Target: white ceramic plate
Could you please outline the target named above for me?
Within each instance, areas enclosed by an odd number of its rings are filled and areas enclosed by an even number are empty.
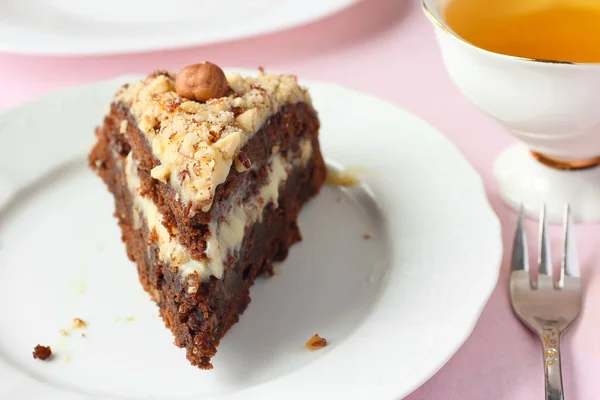
[[[219,399],[358,398],[395,399],[410,392],[437,371],[467,338],[497,281],[502,249],[499,223],[488,203],[479,177],[447,139],[423,121],[384,101],[331,84],[309,84],[322,121],[321,141],[324,153],[332,165],[360,168],[363,172],[362,184],[347,190],[329,186],[303,210],[299,223],[305,240],[293,247],[278,276],[258,280],[251,293],[252,304],[220,344],[213,371],[201,371],[189,365],[182,350],[172,345],[172,336],[157,316],[157,308],[140,288],[135,267],[127,258],[113,214],[113,201],[102,183],[86,166],[86,156],[93,140],[93,128],[99,123],[117,84],[138,78],[126,78],[70,89],[0,114],[0,394],[0,398],[89,399],[137,398]],[[331,345],[314,353],[305,349],[304,344],[316,332],[327,339]],[[56,355],[46,363],[32,358],[34,345],[51,345]],[[60,336],[60,329],[69,327],[74,316],[87,321],[87,329]]]
[[[213,43],[249,37],[281,30],[312,22],[342,10],[358,0],[204,0],[114,0],[92,1],[68,0],[1,0],[0,5],[0,51],[28,54],[59,55],[83,55],[147,51]]]

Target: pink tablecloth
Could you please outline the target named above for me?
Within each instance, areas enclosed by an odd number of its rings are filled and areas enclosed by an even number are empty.
[[[267,68],[293,72],[306,78],[333,81],[370,93],[404,107],[427,120],[451,139],[483,177],[490,200],[503,225],[505,243],[510,243],[516,217],[500,200],[492,176],[493,159],[513,140],[503,129],[485,117],[464,99],[450,81],[444,69],[431,27],[421,11],[417,0],[367,0],[333,17],[305,27],[254,39],[214,46],[136,55],[61,59],[0,55],[0,109],[13,106],[59,88],[131,72],[147,72],[157,67],[177,70],[185,65],[207,59],[222,65],[254,68],[261,64]],[[512,316],[507,295],[507,262],[505,258],[500,281],[472,335],[458,352],[435,376],[409,396],[408,400],[427,399],[461,400],[466,399],[506,400],[543,398],[543,375],[539,342]],[[596,271],[600,266],[599,254],[600,226],[580,226],[577,230],[586,292],[585,309],[582,316],[565,338],[563,348],[565,387],[570,400],[600,399],[600,277]],[[535,227],[532,222],[528,227],[532,235]]]

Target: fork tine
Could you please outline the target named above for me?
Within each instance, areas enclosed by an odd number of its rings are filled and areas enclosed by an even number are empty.
[[[524,227],[524,212],[522,204],[520,212],[518,219],[517,227],[515,235],[513,249],[511,265],[511,271],[528,271],[529,267],[527,247],[527,241],[525,232]]]
[[[539,275],[543,275],[552,276],[552,265],[551,258],[550,245],[547,232],[546,209],[545,203],[542,208],[540,219],[539,236],[539,256],[538,261],[539,271]]]
[[[564,249],[560,274],[559,287],[563,287],[565,276],[576,277],[580,277],[580,269],[576,244],[574,229],[569,205],[567,205],[565,209],[564,224]]]

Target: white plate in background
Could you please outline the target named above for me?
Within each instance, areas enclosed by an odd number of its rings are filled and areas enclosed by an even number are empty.
[[[278,275],[257,281],[251,292],[252,303],[222,341],[210,372],[192,368],[157,315],[157,308],[140,287],[135,266],[128,260],[113,213],[113,200],[98,177],[87,168],[86,157],[93,140],[93,134],[118,84],[137,77],[123,78],[65,90],[0,114],[0,362],[0,399],[191,399],[280,399],[299,398],[396,399],[409,393],[436,372],[467,339],[497,281],[502,253],[500,225],[485,196],[481,179],[458,151],[438,131],[406,111],[375,98],[333,84],[308,83],[322,122],[321,141],[326,160],[337,166],[357,167],[364,171],[361,185],[345,190],[328,186],[304,208],[299,221],[304,240],[293,246]],[[316,332],[330,341],[328,348],[313,352],[305,350],[304,343]],[[77,330],[65,337],[59,334],[76,316],[88,322],[84,339]],[[34,345],[51,345],[56,356],[46,363],[32,358]]]
[[[0,51],[22,54],[53,55],[97,55],[158,50],[208,44],[244,38],[277,31],[313,22],[347,8],[359,0],[311,0],[307,1],[289,0],[110,0],[96,1],[65,0],[2,0],[0,4]]]

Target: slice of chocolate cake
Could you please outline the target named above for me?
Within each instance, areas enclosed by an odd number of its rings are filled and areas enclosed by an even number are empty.
[[[115,197],[116,213],[129,258],[136,263],[142,285],[157,303],[166,325],[174,333],[176,345],[186,348],[189,361],[203,369],[212,369],[211,360],[221,339],[249,304],[249,289],[256,276],[264,272],[272,274],[274,262],[285,259],[290,246],[301,238],[296,220],[303,204],[318,192],[325,178],[326,170],[318,142],[319,121],[307,91],[299,86],[294,76],[265,74],[262,70],[254,77],[243,77],[238,74],[225,75],[215,64],[201,63],[186,68],[176,75],[165,72],[155,72],[142,81],[123,86],[117,93],[102,126],[96,129],[97,141],[89,157],[90,165],[104,181]]]

